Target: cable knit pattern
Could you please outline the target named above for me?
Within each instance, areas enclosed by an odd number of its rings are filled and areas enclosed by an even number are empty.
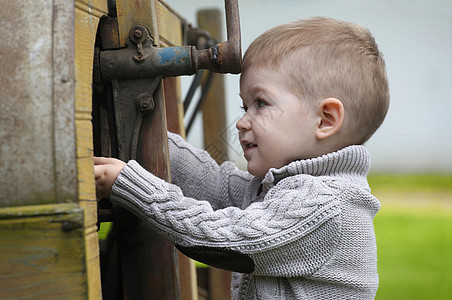
[[[247,255],[256,263],[253,274],[234,274],[231,287],[233,299],[373,299],[378,286],[378,278],[376,268],[376,247],[372,219],[380,207],[378,200],[371,195],[366,178],[370,165],[369,153],[364,146],[351,146],[318,158],[293,162],[279,169],[271,169],[262,180],[238,169],[230,163],[225,163],[220,166],[204,151],[195,149],[178,136],[169,133],[171,169],[174,184],[170,184],[145,171],[136,161],[130,161],[119,174],[111,192],[111,199],[128,209],[158,230],[176,244],[186,247],[201,246],[230,249]]]

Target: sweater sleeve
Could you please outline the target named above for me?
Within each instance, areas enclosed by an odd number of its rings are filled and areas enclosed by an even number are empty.
[[[122,205],[163,234],[174,243],[186,249],[200,247],[207,256],[210,250],[242,255],[251,260],[252,268],[245,268],[246,272],[253,272],[257,275],[278,276],[307,276],[319,269],[332,255],[340,228],[339,212],[340,208],[333,194],[321,184],[303,177],[296,182],[290,181],[289,185],[283,180],[280,188],[271,190],[262,202],[253,203],[245,209],[234,207],[214,210],[209,202],[184,196],[179,187],[161,180],[145,170],[136,161],[131,161],[124,168],[119,175],[111,191],[111,200]],[[312,195],[307,193],[306,184],[310,190],[317,191]],[[199,256],[194,258],[203,261]],[[233,254],[232,259],[238,259]]]
[[[168,141],[170,153],[170,164],[172,183],[178,186],[182,191],[185,196],[197,199],[204,199],[210,203],[214,209],[222,208],[232,206],[241,207],[244,193],[253,176],[246,172],[239,170],[232,162],[225,162],[219,166],[214,159],[205,151],[194,147],[178,135],[172,133],[168,133]]]

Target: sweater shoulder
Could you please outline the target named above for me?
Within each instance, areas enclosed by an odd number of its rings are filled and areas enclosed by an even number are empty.
[[[289,176],[279,181],[274,187],[269,190],[268,196],[273,198],[275,194],[286,193],[289,191],[297,191],[300,195],[304,195],[305,199],[315,201],[315,199],[326,198],[331,200],[334,198],[341,202],[349,202],[360,203],[378,211],[380,207],[380,203],[377,198],[373,195],[365,178],[359,178],[359,180],[352,180],[346,177],[324,176],[315,176],[303,174],[296,174],[298,175]]]

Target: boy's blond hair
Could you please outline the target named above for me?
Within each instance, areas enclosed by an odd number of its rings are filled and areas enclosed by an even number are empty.
[[[276,27],[267,31],[254,40],[245,53],[242,66],[242,74],[246,73],[250,66],[269,68],[280,73],[288,88],[302,99],[311,103],[315,103],[329,97],[339,98],[342,102],[345,110],[345,128],[351,135],[351,143],[360,144],[366,142],[379,127],[385,118],[389,104],[389,91],[383,56],[370,32],[362,26],[329,18],[318,17],[298,21]]]

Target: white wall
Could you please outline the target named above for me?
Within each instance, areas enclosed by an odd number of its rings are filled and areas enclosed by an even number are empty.
[[[280,24],[311,16],[326,16],[358,23],[370,29],[385,56],[391,94],[391,105],[385,123],[367,144],[373,159],[372,170],[376,172],[452,172],[452,0],[341,0],[239,0],[242,38],[242,51],[246,49],[253,39],[265,30]],[[223,0],[167,0],[166,2],[191,23],[196,25],[196,13],[198,9],[216,7],[223,10],[224,4]],[[241,114],[238,81],[239,77],[235,75],[227,75],[228,120],[232,127],[235,119]],[[244,161],[241,157],[237,142],[230,142],[233,147],[231,159],[243,167]],[[189,140],[195,144],[200,143],[199,134],[189,135]],[[189,86],[189,79],[183,81],[183,87]]]

